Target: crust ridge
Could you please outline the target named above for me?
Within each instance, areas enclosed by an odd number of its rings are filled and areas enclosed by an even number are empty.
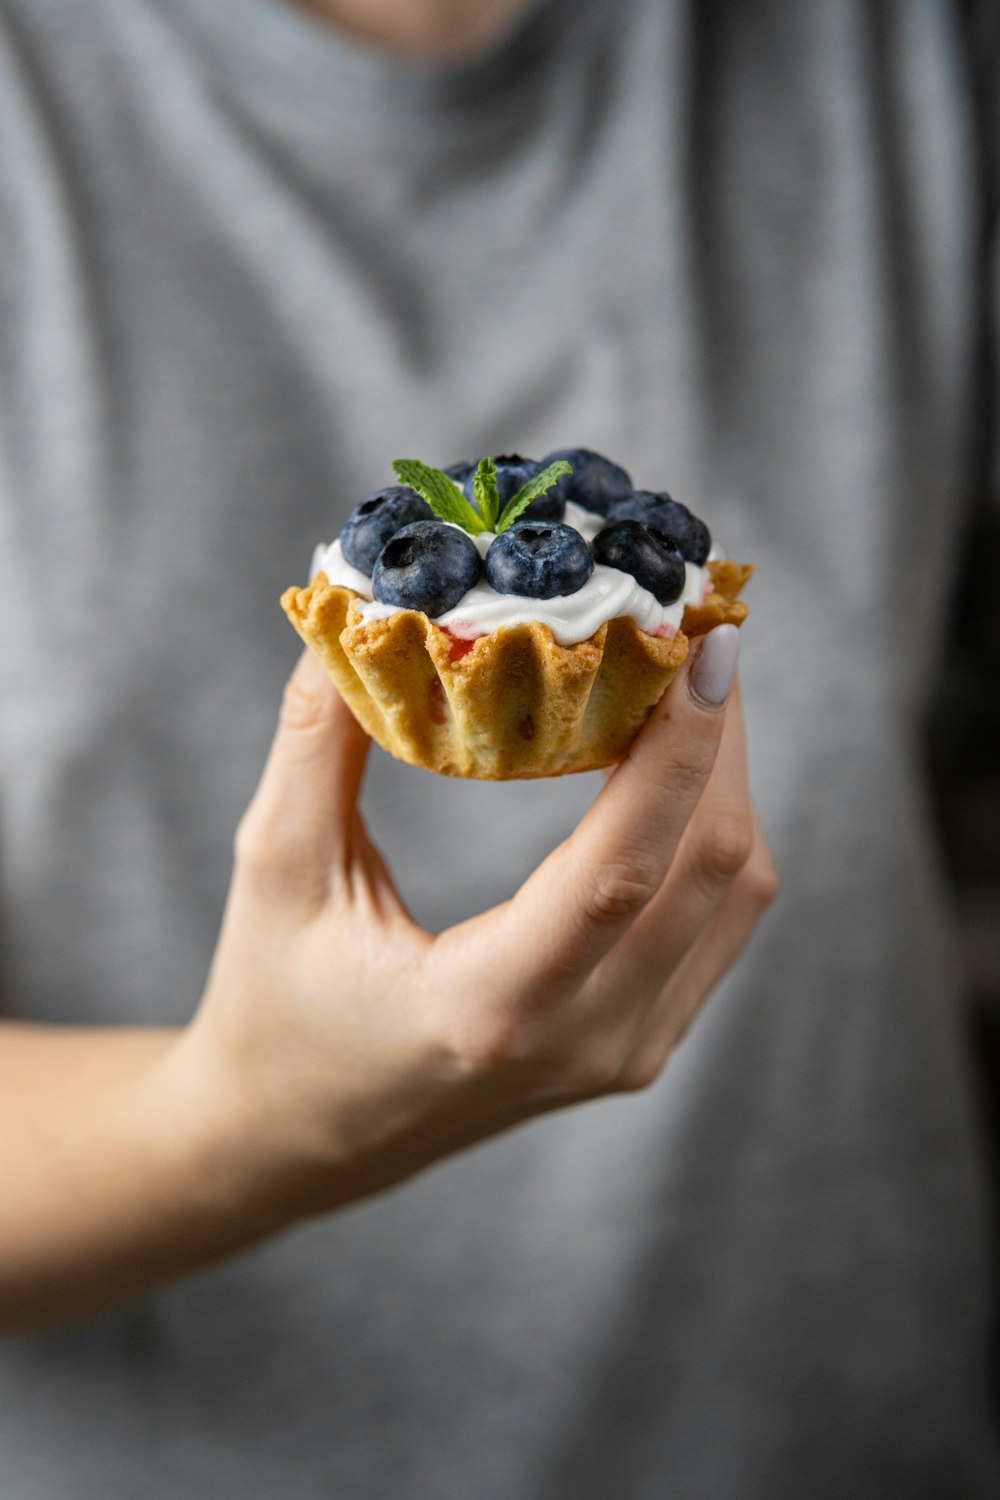
[[[628,617],[613,618],[582,642],[562,647],[541,622],[502,627],[469,642],[458,640],[419,611],[400,610],[383,619],[363,620],[354,606],[361,596],[318,573],[307,587],[287,589],[281,605],[302,639],[316,652],[360,724],[382,748],[399,760],[441,774],[488,780],[544,777],[597,769],[620,759],[688,654],[689,640],[721,623],[741,624],[748,611],[737,597],[753,567],[725,561],[708,563],[713,587],[699,607],[686,607],[681,630],[671,637],[648,636]]]

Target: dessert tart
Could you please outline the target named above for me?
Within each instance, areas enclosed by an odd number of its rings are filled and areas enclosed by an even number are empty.
[[[319,656],[360,724],[384,749],[401,761],[446,775],[493,780],[550,776],[605,767],[622,756],[688,654],[689,640],[721,623],[741,624],[748,611],[738,596],[753,568],[717,556],[704,523],[666,493],[635,490],[627,472],[596,453],[562,449],[540,463],[512,455],[436,470],[410,459],[393,463],[400,484],[370,495],[355,508],[336,542],[316,550],[310,584],[284,592],[282,606],[301,637]]]

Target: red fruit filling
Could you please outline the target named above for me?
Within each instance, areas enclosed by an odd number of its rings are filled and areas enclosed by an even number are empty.
[[[446,631],[450,641],[449,652],[449,662],[454,663],[460,660],[473,649],[479,637],[462,637],[454,635],[451,631]]]

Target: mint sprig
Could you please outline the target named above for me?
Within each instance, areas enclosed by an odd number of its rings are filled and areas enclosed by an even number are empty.
[[[473,479],[473,490],[476,507],[487,531],[495,530],[500,508],[500,498],[496,480],[496,470],[492,458],[484,457],[480,462]]]
[[[495,528],[498,534],[504,531],[515,522],[531,503],[552,488],[561,476],[572,474],[572,467],[564,460],[558,460],[548,466],[519,490],[510,500],[500,515]]]
[[[416,491],[426,502],[438,519],[458,525],[474,536],[487,529],[481,518],[466,499],[458,485],[443,472],[412,459],[400,459],[392,462],[391,467],[401,482]]]
[[[438,519],[460,526],[472,536],[488,531],[503,532],[519,518],[533,501],[547,492],[561,477],[572,473],[571,466],[563,459],[551,464],[521,488],[501,511],[493,458],[485,457],[480,461],[473,480],[473,491],[478,511],[467,500],[460,486],[442,471],[412,459],[393,460],[391,466],[400,481],[421,496]]]

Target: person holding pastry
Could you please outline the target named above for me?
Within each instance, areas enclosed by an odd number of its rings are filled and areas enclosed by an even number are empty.
[[[961,1031],[960,985],[916,734],[947,636],[966,514],[990,479],[997,182],[992,8],[952,3],[699,6],[687,0],[0,0],[0,1430],[0,1495],[79,1500],[211,1494],[604,1500],[996,1496],[1000,1474],[988,1369],[991,1304],[985,1180]]]

